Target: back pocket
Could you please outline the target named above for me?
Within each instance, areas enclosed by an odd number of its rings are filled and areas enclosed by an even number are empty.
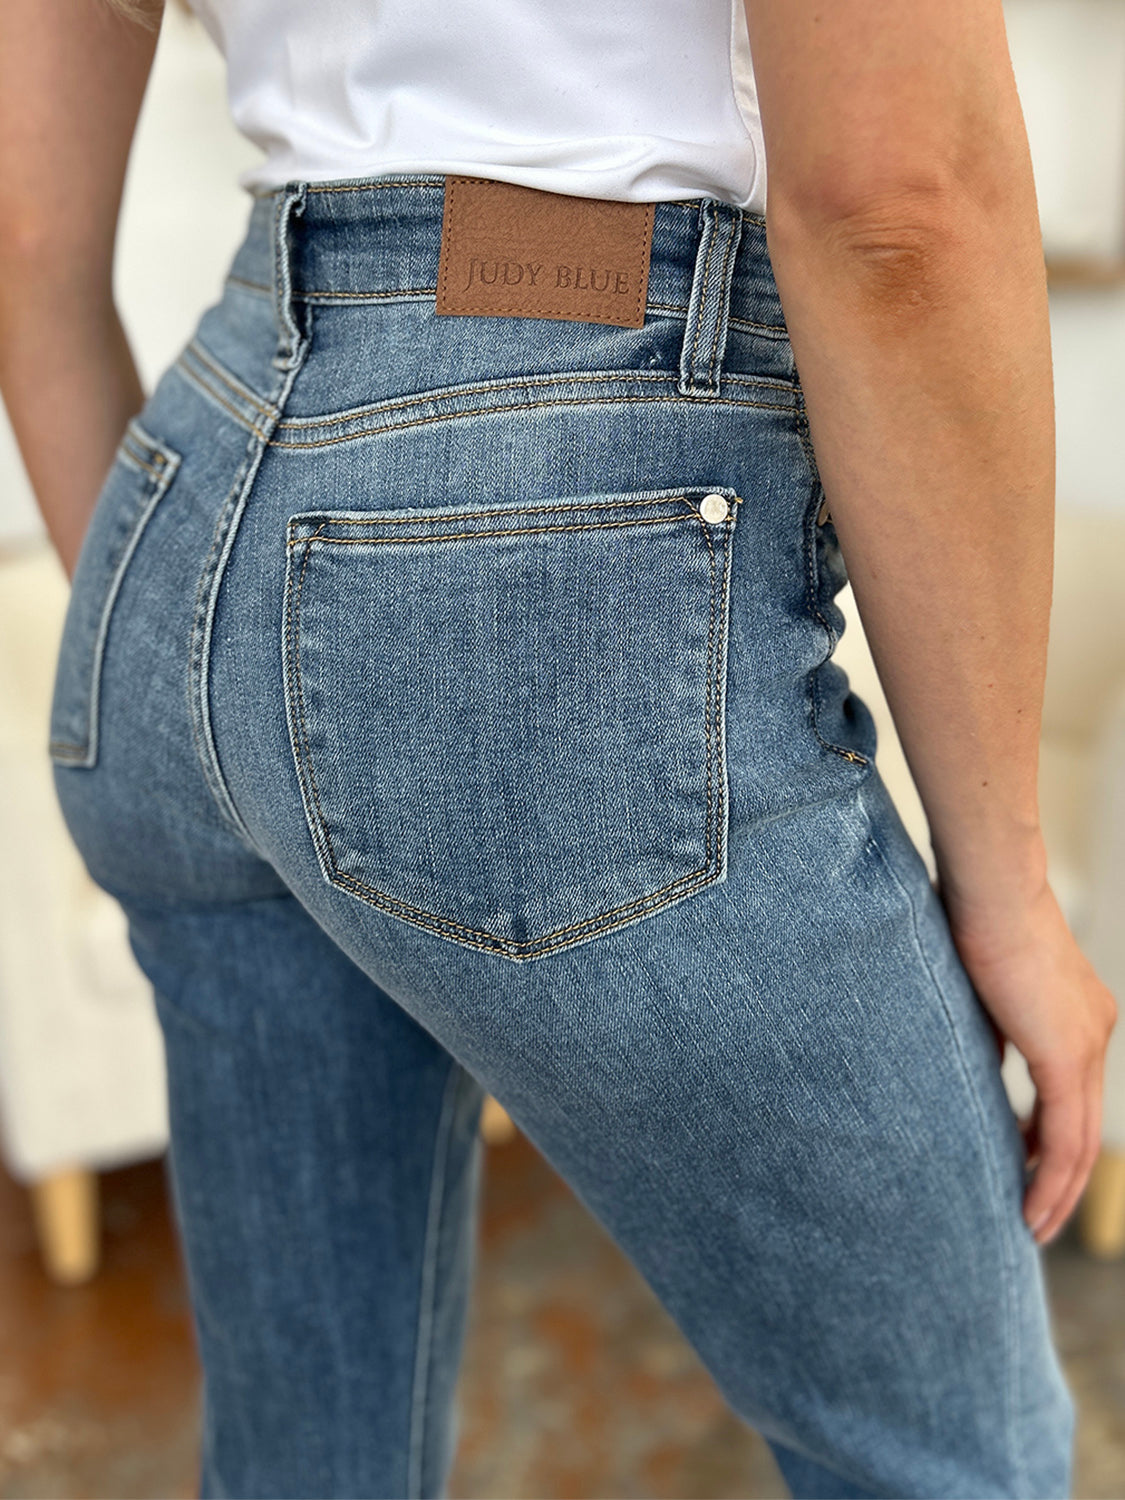
[[[178,454],[148,436],[135,420],[129,423],[97,501],[75,573],[58,657],[51,714],[50,755],[58,764],[89,768],[96,764],[98,749],[98,714],[102,663],[114,607],[128,565],[147,524],[173,478],[181,460]]]
[[[597,495],[504,505],[300,514],[289,523],[285,640],[288,719],[308,824],[325,878],[384,912],[459,943],[519,960],[541,957],[647,916],[726,876],[727,815],[724,708],[731,555],[738,496],[719,487]]]

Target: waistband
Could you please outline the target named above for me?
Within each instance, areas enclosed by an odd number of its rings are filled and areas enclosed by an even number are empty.
[[[357,181],[292,185],[256,196],[246,237],[235,257],[229,278],[234,284],[309,304],[347,305],[436,296],[444,204],[445,174],[385,174]],[[786,336],[785,324],[766,244],[765,221],[760,215],[711,197],[656,201],[646,307],[646,313],[687,316],[699,289],[700,249],[714,242],[724,247],[724,290],[729,317],[768,334]]]

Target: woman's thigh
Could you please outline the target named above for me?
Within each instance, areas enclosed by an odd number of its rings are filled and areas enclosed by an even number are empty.
[[[235,903],[127,902],[133,947],[154,985],[167,1058],[171,1177],[204,1375],[201,1481],[202,1496],[432,1496],[442,1493],[454,1451],[453,1397],[471,1280],[480,1153],[477,1126],[482,1091],[471,1075],[349,960],[289,894]]]

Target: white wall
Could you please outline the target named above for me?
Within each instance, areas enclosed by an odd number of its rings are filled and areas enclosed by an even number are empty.
[[[259,156],[235,131],[227,116],[222,61],[200,26],[169,4],[130,163],[119,237],[117,272],[118,300],[147,389],[188,339],[203,308],[216,299],[229,259],[244,230],[251,199],[235,185],[238,173]],[[0,406],[0,543],[40,534],[40,524],[6,418]]]
[[[1096,289],[1058,289],[1051,292],[1051,316],[1056,398],[1058,503],[1061,510],[1125,513],[1125,287]]]
[[[1006,0],[1004,8],[1010,49],[1031,148],[1045,249],[1049,256],[1119,256],[1125,233],[1125,3],[1121,0]]]
[[[1045,249],[1050,258],[1093,256],[1110,260],[1125,258],[1125,0],[1006,0],[1005,11],[1009,41],[1032,153]],[[1125,288],[1052,288],[1051,311],[1056,394],[1059,506],[1069,511],[1125,512]]]

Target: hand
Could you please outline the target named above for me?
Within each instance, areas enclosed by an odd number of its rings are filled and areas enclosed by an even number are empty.
[[[1105,1053],[1118,1013],[1115,1000],[1080,950],[1048,885],[1044,884],[1018,911],[991,918],[986,910],[949,912],[953,939],[975,989],[1001,1038],[1010,1040],[1025,1058],[1037,1092],[1036,1104],[1024,1128],[1029,1164],[1036,1168],[1024,1199],[1024,1216],[1039,1245],[1054,1240],[1077,1203],[1099,1151]]]

